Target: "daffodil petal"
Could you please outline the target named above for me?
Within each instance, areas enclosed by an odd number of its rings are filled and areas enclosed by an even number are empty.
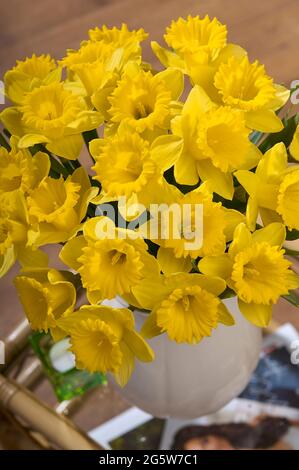
[[[274,111],[270,110],[258,110],[256,111],[248,111],[246,114],[246,123],[249,128],[263,132],[267,133],[271,133],[280,132],[283,128],[283,124],[280,118],[276,115]]]
[[[207,275],[219,277],[223,279],[228,279],[231,275],[232,268],[233,264],[231,259],[229,258],[228,254],[224,254],[220,256],[210,257],[205,257],[200,260],[198,264],[198,267],[201,272]]]
[[[251,169],[256,167],[263,156],[262,152],[261,152],[257,146],[252,143],[250,143],[250,147],[243,164],[239,166],[240,170],[251,170]]]
[[[126,385],[130,378],[133,372],[135,363],[134,356],[132,352],[126,343],[122,342],[119,346],[122,354],[122,361],[120,366],[116,372],[114,372],[114,376],[116,381],[120,387],[124,387]]]
[[[224,280],[218,276],[217,277],[213,276],[204,275],[193,273],[195,274],[189,274],[189,277],[188,284],[198,285],[208,292],[213,294],[216,296],[218,296],[223,293],[226,288],[226,284]]]
[[[296,132],[293,137],[292,141],[290,145],[290,152],[292,156],[295,160],[299,161],[299,135],[297,131]]]
[[[177,258],[175,257],[172,249],[168,248],[160,247],[157,255],[157,259],[161,267],[164,274],[170,274],[180,272],[190,272],[192,268],[191,260],[190,257],[184,258]]]
[[[232,200],[234,192],[233,179],[231,173],[224,173],[219,169],[215,167],[209,159],[197,161],[197,167],[198,173],[201,179],[208,182],[210,187],[213,192],[215,192],[226,199]]]
[[[63,247],[60,252],[59,257],[66,265],[75,270],[79,269],[81,265],[78,260],[82,254],[83,249],[86,245],[86,239],[82,236],[78,236],[69,240]]]
[[[4,127],[9,131],[11,135],[21,136],[25,133],[24,128],[21,121],[22,115],[18,109],[19,108],[12,107],[8,107],[1,112],[0,116],[0,120],[3,124]]]
[[[238,300],[238,305],[241,312],[248,321],[259,327],[264,328],[268,326],[272,317],[272,311],[273,305],[267,305],[250,303],[246,303],[239,299]]]
[[[0,278],[2,278],[11,268],[14,264],[16,260],[16,255],[14,247],[13,246],[8,248],[8,249],[4,255],[0,255]]]
[[[252,234],[252,238],[253,242],[266,242],[273,246],[282,246],[285,240],[286,235],[286,231],[285,226],[281,223],[271,223],[265,227],[256,231]]]
[[[239,170],[234,173],[234,175],[238,181],[243,187],[250,196],[254,196],[256,193],[257,189],[259,185],[259,180],[255,174],[247,170]]]
[[[37,144],[41,143],[45,143],[50,142],[48,138],[47,137],[40,134],[27,134],[20,138],[18,145],[20,149],[31,147]]]
[[[78,158],[82,148],[83,144],[83,139],[81,134],[74,134],[58,139],[47,144],[47,149],[57,155],[70,160],[74,160]]]
[[[259,208],[256,199],[253,197],[249,197],[247,202],[246,215],[246,222],[248,226],[248,228],[252,231],[254,231],[256,227],[256,224],[258,216]]]
[[[233,238],[234,231],[237,225],[240,223],[244,222],[244,215],[240,212],[236,210],[232,209],[228,209],[223,207],[223,209],[225,213],[226,225],[224,230],[225,236],[227,241],[231,241]]]
[[[152,49],[154,53],[161,63],[166,67],[177,67],[182,69],[183,70],[185,69],[185,65],[183,60],[174,52],[170,51],[165,48],[161,47],[156,41],[152,41],[151,44]]]
[[[266,179],[271,177],[271,182],[275,176],[275,180],[280,181],[281,175],[286,169],[288,165],[288,156],[286,148],[284,143],[280,142],[275,145],[270,149],[266,152],[263,158],[257,168],[256,173],[261,179]]]
[[[18,259],[20,263],[23,267],[30,268],[39,268],[48,266],[48,255],[44,252],[41,250],[37,249],[33,250],[32,248],[28,247],[24,247],[18,250]]]
[[[174,172],[175,179],[177,183],[185,185],[189,185],[191,186],[197,184],[199,178],[196,166],[195,160],[187,153],[183,151],[183,152],[176,162]]]
[[[276,90],[276,95],[275,99],[271,102],[269,104],[270,109],[274,110],[272,111],[276,111],[278,110],[284,106],[288,100],[290,96],[290,90],[283,86],[278,84],[274,84],[274,86]]]
[[[282,223],[282,219],[281,217],[276,211],[268,209],[263,208],[259,208],[259,212],[263,223],[265,226],[275,222]]]
[[[182,115],[183,117],[187,116],[191,119],[196,119],[196,123],[198,119],[198,113],[204,113],[215,107],[215,104],[213,103],[208,95],[202,87],[198,85],[195,85],[190,92],[186,101],[184,105]],[[195,124],[193,121],[193,125]]]
[[[133,353],[140,361],[147,362],[151,362],[154,358],[154,353],[152,349],[142,337],[134,331],[126,329],[124,333],[124,340],[129,348]]]
[[[249,230],[245,224],[241,223],[242,224],[239,224],[235,230],[234,235],[233,241],[230,246],[229,249],[229,254],[230,256],[234,256],[245,248],[252,243],[252,236]]]
[[[184,89],[184,76],[182,72],[182,71],[177,68],[174,68],[170,67],[158,73],[157,76],[165,81],[166,86],[170,91],[171,92],[172,100],[178,100],[180,97]]]
[[[218,307],[219,322],[227,326],[233,326],[235,323],[235,321],[233,317],[223,302],[221,302]]]
[[[150,149],[151,157],[157,165],[163,172],[172,167],[179,158],[182,152],[183,146],[183,141],[181,138],[174,135],[165,135],[161,136],[154,140]]]
[[[135,286],[132,287],[132,292],[141,306],[146,309],[152,310],[156,304],[160,302],[165,296],[169,290],[164,285],[161,278],[154,279],[148,278],[150,279],[145,279]]]
[[[141,329],[141,335],[144,337],[149,339],[159,335],[162,334],[162,329],[157,325],[156,320],[156,314],[152,311],[146,318]]]

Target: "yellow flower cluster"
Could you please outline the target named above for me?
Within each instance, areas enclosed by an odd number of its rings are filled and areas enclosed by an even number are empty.
[[[277,113],[289,99],[289,90],[275,83],[258,61],[251,61],[243,47],[227,42],[227,27],[215,19],[188,16],[172,22],[164,36],[166,47],[152,41],[152,49],[162,65],[159,71],[143,60],[141,44],[148,36],[143,29],[130,31],[127,26],[93,28],[77,50],[68,50],[64,58],[56,61],[47,55],[33,56],[17,63],[4,77],[5,93],[11,104],[1,112],[0,119],[5,129],[0,146],[0,276],[4,275],[18,259],[23,269],[14,281],[32,329],[50,331],[55,340],[68,335],[78,368],[113,373],[119,384],[125,385],[132,374],[135,359],[146,362],[154,359],[154,353],[144,339],[166,333],[170,340],[193,344],[212,334],[219,324],[234,325],[234,319],[222,299],[237,295],[240,310],[249,321],[262,328],[270,322],[273,304],[299,286],[299,279],[292,269],[283,247],[286,236],[299,239],[299,130],[284,140],[289,131],[287,119],[283,122]],[[70,271],[58,271],[48,267],[48,260],[41,247],[49,243],[62,244],[60,258]],[[79,161],[84,140],[93,161],[90,176]],[[148,311],[140,334],[135,330],[133,308]],[[104,303],[120,295],[129,308],[114,308]],[[77,306],[77,293],[85,292],[89,305]],[[167,209],[171,206],[185,215],[179,219]],[[201,227],[199,240],[190,244],[190,237]],[[114,210],[115,220],[107,211],[107,205]],[[157,219],[152,206],[160,206]],[[168,217],[167,232],[161,221]],[[198,217],[197,207],[201,207],[201,221]],[[185,206],[191,208],[190,214],[184,213]]]

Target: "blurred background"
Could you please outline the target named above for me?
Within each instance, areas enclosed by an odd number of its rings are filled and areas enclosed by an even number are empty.
[[[86,38],[88,29],[104,24],[111,26],[126,22],[131,29],[142,27],[149,33],[152,40],[161,41],[165,28],[173,19],[190,14],[203,16],[207,13],[211,16],[217,16],[220,21],[227,24],[229,33],[229,41],[240,44],[247,50],[251,59],[257,59],[264,64],[277,83],[282,83],[289,87],[292,80],[299,79],[299,60],[298,55],[299,33],[299,0],[200,0],[34,0],[10,0],[1,2],[0,12],[0,77],[15,64],[16,59],[22,59],[33,54],[49,53],[58,59],[63,56],[67,48],[77,48],[82,40]],[[124,410],[128,405],[109,387],[104,387],[100,392],[92,394],[86,406],[75,415],[74,419],[84,430],[88,430]],[[12,282],[16,269],[0,280],[0,339],[5,338],[8,332],[24,317],[16,296]],[[275,320],[281,323],[289,321],[299,329],[299,311],[283,301],[275,308]],[[35,392],[44,400],[53,405],[56,399],[47,381],[42,381]],[[22,447],[21,441],[17,441],[14,434],[10,435],[7,430],[4,419],[0,418],[0,434],[5,435],[6,446]],[[147,41],[143,58],[156,62]]]

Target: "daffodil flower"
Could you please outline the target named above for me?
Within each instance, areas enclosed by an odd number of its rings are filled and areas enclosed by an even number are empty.
[[[58,67],[54,59],[51,58],[50,55],[45,55],[37,56],[34,54],[29,58],[27,58],[23,61],[17,61],[16,66],[4,74],[4,86],[7,97],[13,102],[18,105],[22,104],[27,93],[40,86],[49,84],[59,82],[61,78],[61,67]]]
[[[111,299],[118,295],[130,295],[132,287],[146,277],[150,277],[156,275],[159,271],[159,267],[156,259],[147,252],[147,244],[140,238],[132,239],[129,234],[113,226],[114,233],[114,237],[110,237],[109,233],[106,235],[98,232],[98,225],[107,219],[107,223],[112,223],[107,217],[96,217],[87,221],[83,227],[83,234],[69,240],[62,249],[60,253],[60,257],[63,262],[80,274],[83,286],[86,288],[88,300],[92,303],[95,304],[105,299]]]
[[[24,271],[15,278],[14,282],[18,295],[31,326],[33,330],[48,332],[49,329],[55,341],[65,336],[64,331],[60,329],[57,322],[61,318],[71,313],[75,305],[76,297],[76,291],[74,285],[75,281],[74,275],[69,272],[57,271],[53,269],[44,268],[31,271]]]
[[[4,276],[12,267],[17,260],[24,266],[32,268],[43,267],[47,265],[48,259],[47,255],[43,252],[39,250],[35,244],[36,239],[38,235],[36,227],[30,226],[28,212],[24,195],[19,189],[14,191],[0,194],[0,278]]]
[[[214,86],[213,79],[221,63],[226,61],[231,57],[236,57],[240,58],[246,56],[246,51],[238,45],[227,43],[227,27],[216,18],[210,19],[207,14],[203,19],[198,16],[192,17],[190,14],[186,19],[180,18],[176,21],[172,21],[171,25],[167,28],[164,37],[166,43],[171,49],[167,49],[160,46],[157,42],[153,41],[152,46],[153,51],[162,64],[166,67],[177,67],[190,76],[193,84],[197,84],[204,88],[212,99],[217,98],[217,91]]]
[[[37,152],[33,157],[28,149],[18,149],[18,139],[13,137],[10,139],[11,151],[7,151],[4,147],[0,147],[0,194],[12,192],[19,189],[23,194],[28,195],[30,191],[38,185],[44,177],[48,176],[50,168],[50,161],[48,155],[42,152]]]
[[[255,229],[257,217],[259,212],[265,225],[274,222],[283,222],[290,230],[295,229],[299,230],[298,212],[299,198],[299,165],[288,165],[288,156],[284,143],[279,143],[267,151],[258,165],[255,173],[243,170],[235,172],[236,177],[249,195],[249,199],[247,204],[246,215],[248,225],[251,230]]]
[[[109,99],[111,106],[109,110],[111,121],[118,124],[123,121],[140,133],[147,131],[153,132],[155,130],[167,130],[170,126],[170,121],[173,116],[172,107],[181,95],[184,87],[183,74],[177,69],[171,68],[153,75],[152,71],[144,71],[134,63],[129,63],[125,69],[121,79]]]
[[[183,147],[183,142],[181,138],[170,134],[157,137],[151,144],[128,126],[121,125],[118,131],[114,136],[101,139],[95,139],[90,144],[90,151],[95,159],[96,163],[93,168],[96,174],[94,178],[101,183],[103,191],[100,196],[102,203],[104,198],[111,201],[119,196],[125,195],[129,198],[134,194],[138,195],[144,191],[149,192],[153,192],[149,188],[149,183],[155,184],[156,180],[162,177],[164,172],[173,166],[175,160],[178,158]]]
[[[283,124],[279,117],[275,114],[288,100],[290,93],[285,87],[274,84],[273,79],[266,74],[264,66],[257,61],[250,63],[248,57],[246,56],[240,59],[234,57],[230,58],[228,62],[221,64],[215,76],[214,83],[222,102],[227,105],[245,112],[246,125],[250,128],[263,132],[280,132],[283,128]]]
[[[47,149],[57,155],[74,161],[80,154],[83,144],[82,132],[97,128],[103,121],[103,116],[97,111],[89,110],[84,99],[68,90],[64,83],[53,82],[55,83],[43,84],[29,92],[25,96],[21,106],[6,108],[0,115],[0,119],[6,128],[11,134],[20,137],[18,144],[19,148],[27,148],[35,145],[41,143],[45,144]]]
[[[285,228],[283,224],[277,223],[270,224],[266,227],[251,233],[243,222],[235,230],[234,237],[227,253],[213,257],[204,257],[198,264],[200,271],[207,275],[218,276],[225,280],[227,284],[237,294],[240,311],[252,323],[260,327],[264,327],[268,325],[271,319],[273,306],[281,296],[288,294],[290,290],[299,288],[299,277],[290,268],[292,263],[283,257],[285,252],[281,247],[285,240]]]
[[[234,325],[234,320],[218,296],[225,290],[226,286],[225,282],[219,278],[197,274],[178,273],[167,276],[162,276],[150,279],[145,279],[132,289],[134,295],[142,307],[151,311],[144,323],[141,332],[143,336],[150,338],[166,332],[170,339],[179,343],[185,342],[191,344],[197,343],[205,337],[210,336],[219,323],[227,325]]]
[[[213,197],[209,189],[207,184],[202,184],[199,188],[184,195],[180,193],[180,197],[176,201],[180,209],[180,215],[173,225],[170,218],[170,225],[167,229],[167,238],[156,241],[161,246],[158,252],[157,258],[161,266],[164,273],[170,273],[175,268],[175,272],[191,270],[191,258],[195,259],[203,256],[220,254],[225,251],[226,243],[232,239],[234,230],[237,225],[244,221],[244,216],[236,210],[227,209],[220,203],[213,202]],[[202,220],[197,221],[195,211],[196,205],[202,205]],[[202,236],[198,238],[198,247],[195,238],[200,229],[202,229]],[[184,214],[184,206],[190,208],[190,213]],[[191,240],[192,242],[194,237],[193,247],[186,246]]]
[[[63,178],[56,179],[49,177],[44,178],[36,188],[32,191],[27,199],[28,211],[31,223],[37,226],[38,236],[34,243],[39,246],[49,243],[56,243],[63,242],[76,233],[82,220],[84,219],[89,202],[97,195],[98,189],[91,186],[86,170],[82,167],[80,167],[64,181]]]
[[[250,142],[249,137],[250,131],[245,124],[244,112],[234,110],[227,106],[221,107],[216,106],[201,87],[195,86],[190,93],[183,107],[182,114],[172,120],[172,130],[174,134],[180,136],[184,142],[183,150],[175,163],[174,175],[176,180],[179,184],[192,185],[196,184],[198,180],[207,181],[213,191],[227,199],[232,199],[234,191],[232,171],[241,168],[251,169],[255,167],[262,155],[258,148]]]
[[[66,66],[68,73],[67,87],[80,92],[84,96],[89,97],[95,108],[103,114],[108,119],[107,111],[110,106],[108,100],[121,76],[123,69],[127,63],[132,61],[141,64],[141,48],[140,43],[146,39],[147,35],[143,29],[130,31],[124,23],[120,28],[97,27],[89,30],[89,36],[90,40],[82,42],[78,50],[68,50],[66,57],[60,61],[61,66]]]
[[[129,379],[134,369],[135,358],[143,362],[151,362],[154,358],[154,354],[151,348],[145,341],[136,331],[134,327],[134,318],[132,312],[127,309],[116,309],[106,306],[83,306],[77,311],[58,320],[58,325],[70,336],[71,350],[74,354],[76,359],[76,366],[94,372],[99,371],[103,373],[111,372],[120,386],[125,386]]]

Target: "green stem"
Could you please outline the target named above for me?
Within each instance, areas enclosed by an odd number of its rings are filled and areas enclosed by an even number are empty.
[[[285,250],[285,254],[292,257],[298,257],[299,255],[299,251],[290,249],[285,247],[282,248]]]
[[[67,178],[69,175],[70,174],[64,166],[57,160],[51,155],[50,156],[51,166],[51,170],[55,172],[58,175],[63,175],[63,177]]]
[[[299,307],[299,296],[294,292],[296,291],[290,291],[288,295],[284,295],[283,298],[293,305],[297,307]]]
[[[9,144],[1,133],[0,134],[0,141],[1,147],[2,145],[5,149],[6,147],[6,150],[10,151],[11,149],[10,145]]]

